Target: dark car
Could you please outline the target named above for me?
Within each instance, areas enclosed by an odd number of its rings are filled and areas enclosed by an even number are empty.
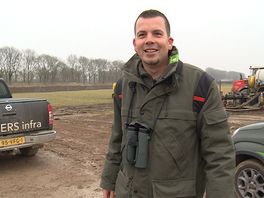
[[[236,194],[238,198],[264,198],[264,122],[260,122],[262,123],[257,123],[245,126],[238,129],[234,132],[233,136],[233,140],[235,145],[236,153],[236,161],[235,184],[235,188]]]

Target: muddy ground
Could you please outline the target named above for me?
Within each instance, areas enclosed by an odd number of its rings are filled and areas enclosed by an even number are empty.
[[[109,138],[112,119],[112,104],[88,106],[55,109],[55,121],[54,126],[57,132],[57,138],[53,141],[45,145],[34,158],[27,158],[12,154],[5,154],[0,155],[0,179],[1,183],[0,190],[0,197],[11,198],[40,198],[44,197],[51,198],[97,198],[102,197],[102,192],[98,185]],[[231,113],[229,119],[230,126],[232,131],[241,126],[252,123],[264,121],[264,113],[250,112],[252,113]]]

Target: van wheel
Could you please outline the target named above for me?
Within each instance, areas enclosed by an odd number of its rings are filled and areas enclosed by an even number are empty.
[[[22,156],[30,157],[35,156],[39,149],[38,147],[26,147],[24,148],[20,148],[20,152]]]
[[[235,191],[238,198],[242,198],[246,197],[249,198],[253,198],[257,197],[260,198],[264,198],[264,168],[263,164],[262,164],[256,160],[247,160],[242,162],[236,167],[235,176]]]

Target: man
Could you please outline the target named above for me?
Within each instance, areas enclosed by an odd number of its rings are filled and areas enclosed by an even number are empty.
[[[179,197],[192,198],[202,198],[205,191],[208,198],[233,198],[233,173],[235,164],[234,155],[234,148],[230,136],[226,113],[223,107],[217,86],[213,78],[199,68],[183,63],[179,60],[178,51],[173,45],[173,39],[170,35],[170,25],[165,15],[156,10],[146,10],[140,14],[135,23],[135,36],[133,43],[136,54],[125,64],[122,79],[116,83],[114,97],[114,120],[110,142],[100,185],[103,189],[103,198],[175,198]]]

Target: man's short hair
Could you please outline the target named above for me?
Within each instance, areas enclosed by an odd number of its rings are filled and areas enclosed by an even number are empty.
[[[170,24],[167,18],[164,14],[157,10],[149,9],[151,10],[146,10],[141,13],[137,18],[134,25],[134,32],[136,35],[136,24],[139,18],[148,18],[161,17],[163,18],[165,22],[165,26],[167,33],[168,36],[170,36]]]

